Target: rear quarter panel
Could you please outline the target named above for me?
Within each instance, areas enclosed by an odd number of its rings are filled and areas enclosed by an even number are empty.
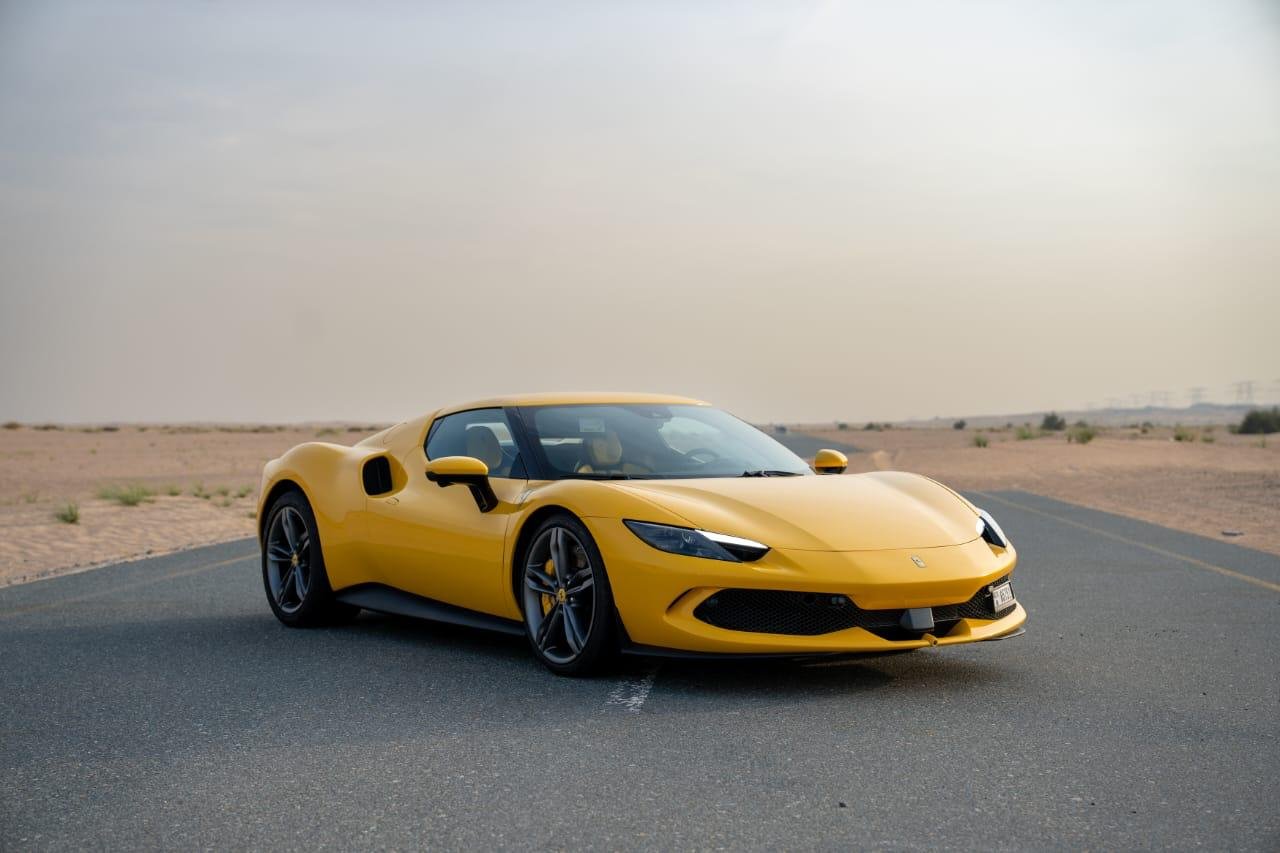
[[[372,446],[349,447],[321,442],[310,442],[295,447],[265,465],[258,513],[260,534],[263,530],[270,507],[267,502],[279,486],[291,483],[301,489],[311,506],[316,519],[327,571],[332,588],[337,589],[367,580],[363,546],[366,504],[362,481],[362,467],[367,460],[386,453],[383,448]]]

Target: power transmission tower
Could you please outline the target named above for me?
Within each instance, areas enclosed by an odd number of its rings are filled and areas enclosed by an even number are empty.
[[[1198,386],[1188,389],[1188,396],[1190,400],[1190,405],[1195,406],[1204,402],[1207,394],[1207,388]]]
[[[1232,384],[1235,394],[1235,398],[1237,403],[1252,405],[1254,401],[1254,382],[1250,380],[1244,380]]]
[[[1150,392],[1150,403],[1152,407],[1168,408],[1170,403],[1171,394],[1167,391],[1154,391]]]

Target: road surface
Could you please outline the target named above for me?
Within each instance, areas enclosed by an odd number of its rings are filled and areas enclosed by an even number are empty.
[[[973,496],[999,519],[1021,550],[1014,589],[1029,611],[1028,634],[1013,640],[830,664],[628,663],[615,677],[579,681],[554,677],[534,662],[519,639],[368,614],[349,627],[301,632],[280,627],[264,602],[254,542],[235,542],[0,590],[0,849],[106,848],[772,848],[1011,849],[1148,847],[1276,850],[1280,845],[1280,663],[1280,558],[1035,496],[1007,492]]]

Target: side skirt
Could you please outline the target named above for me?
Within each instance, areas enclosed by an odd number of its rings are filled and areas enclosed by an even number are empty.
[[[520,622],[470,610],[410,593],[377,583],[366,583],[344,589],[334,594],[338,601],[372,611],[434,621],[499,632],[515,636],[524,636],[525,626]]]

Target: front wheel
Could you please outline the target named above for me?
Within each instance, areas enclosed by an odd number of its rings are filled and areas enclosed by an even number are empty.
[[[554,673],[569,676],[587,675],[600,671],[617,653],[616,618],[611,590],[601,554],[586,527],[576,518],[567,514],[559,514],[544,521],[534,533],[522,559],[521,599],[527,636],[535,656]]]

